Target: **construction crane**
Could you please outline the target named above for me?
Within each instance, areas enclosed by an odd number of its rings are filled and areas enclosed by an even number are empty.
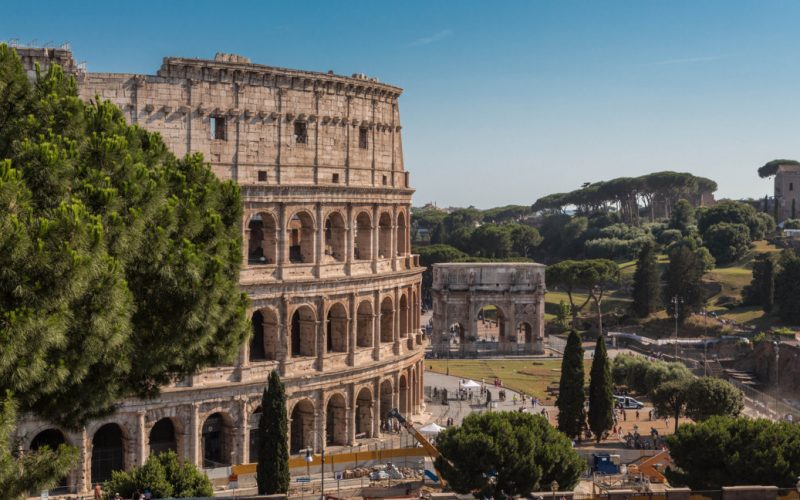
[[[428,453],[431,458],[434,462],[434,469],[442,487],[446,487],[446,483],[441,473],[435,466],[435,459],[442,456],[438,449],[421,433],[395,408],[393,408],[387,413],[387,418],[395,418],[419,443]]]

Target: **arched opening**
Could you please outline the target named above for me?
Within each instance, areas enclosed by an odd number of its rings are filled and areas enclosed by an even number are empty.
[[[373,404],[371,391],[366,388],[362,388],[358,394],[356,402],[356,437],[361,438],[372,438],[372,404]]]
[[[347,312],[344,306],[340,303],[335,303],[329,310],[327,318],[326,346],[327,352],[347,352],[347,341],[348,323]]]
[[[275,264],[277,259],[277,225],[273,216],[267,213],[258,213],[253,215],[248,224],[249,233],[248,248],[248,263],[252,265],[260,265]]]
[[[304,357],[315,356],[316,332],[316,318],[313,309],[308,306],[301,306],[293,313],[291,324],[291,351],[293,357]]]
[[[170,418],[161,418],[152,428],[149,435],[149,440],[150,454],[153,455],[171,450],[177,452],[178,449],[174,424]]]
[[[62,432],[57,429],[47,429],[37,434],[30,443],[30,451],[36,451],[46,447],[53,451],[57,451],[60,445],[66,444],[66,439]],[[53,492],[57,491],[61,491],[68,486],[68,476],[63,476],[58,482],[52,490]]]
[[[399,322],[400,323],[399,328],[400,328],[399,335],[402,339],[408,336],[408,322],[409,312],[407,296],[404,293],[400,298],[399,315],[400,313]]]
[[[408,406],[409,388],[407,382],[406,376],[404,374],[399,377],[399,410],[401,414],[405,415],[408,410]]]
[[[326,412],[326,445],[345,445],[347,440],[346,435],[346,425],[347,419],[345,398],[340,394],[335,394],[328,401]]]
[[[505,314],[503,313],[502,309],[494,305],[485,305],[477,312],[476,337],[467,339],[468,341],[491,342],[505,342],[509,340],[516,341],[511,339],[506,338]]]
[[[259,405],[250,416],[249,421],[249,463],[258,463],[258,455],[260,448],[260,442],[258,436],[258,429],[262,415],[262,409]]]
[[[392,383],[388,380],[384,380],[380,386],[380,394],[379,403],[380,401],[379,413],[381,420],[388,420],[388,414],[392,407]]]
[[[409,413],[416,413],[418,402],[418,388],[416,374],[415,370],[412,368],[410,372],[410,390]]]
[[[412,292],[412,305],[411,324],[412,330],[415,334],[420,332],[420,326],[419,321],[421,313],[420,305],[418,296],[415,289]]]
[[[249,357],[250,361],[275,360],[278,358],[279,343],[279,329],[277,313],[271,309],[265,309],[254,312],[252,318],[252,335],[250,345],[250,352]]]
[[[391,257],[391,235],[392,229],[391,218],[389,214],[384,212],[379,219],[379,258],[383,259]]]
[[[340,262],[345,261],[346,249],[345,241],[346,235],[345,223],[343,217],[337,212],[333,212],[328,217],[325,223],[325,248],[324,250],[326,257],[331,258],[335,261]]]
[[[518,336],[519,340],[524,342],[526,344],[530,345],[533,341],[533,329],[531,325],[527,322],[523,322],[519,324],[518,332]]]
[[[365,212],[360,212],[356,218],[356,224],[354,242],[354,256],[355,260],[371,260],[372,256],[372,228],[370,216]]]
[[[231,453],[233,449],[233,430],[228,418],[221,413],[214,413],[207,418],[202,427],[203,465],[204,468],[215,468],[230,465],[231,461]]]
[[[398,255],[405,255],[408,253],[407,244],[407,230],[404,213],[400,212],[398,215],[397,222],[396,241],[397,239],[397,251]]]
[[[373,343],[373,310],[371,301],[365,300],[360,303],[357,310],[357,327],[356,338],[357,347],[371,347]]]
[[[290,454],[296,454],[304,449],[313,447],[313,433],[314,407],[312,401],[305,399],[295,405],[291,415],[291,426],[290,449]]]
[[[264,319],[261,311],[254,311],[251,321],[252,333],[250,344],[249,360],[254,361],[265,360],[266,358],[264,335]]]
[[[381,307],[380,312],[381,312],[380,327],[380,338],[381,342],[393,342],[394,338],[394,309],[391,297],[385,297],[381,303]]]
[[[289,259],[291,263],[314,263],[314,225],[312,216],[306,212],[299,212],[292,217],[289,222]]]
[[[124,442],[122,429],[116,424],[110,423],[102,426],[95,433],[92,440],[91,479],[92,483],[101,483],[111,479],[113,471],[124,469]]]

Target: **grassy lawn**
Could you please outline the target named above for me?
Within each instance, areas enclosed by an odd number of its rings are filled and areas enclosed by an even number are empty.
[[[551,360],[425,360],[426,369],[434,372],[445,373],[449,367],[449,374],[461,378],[467,378],[480,382],[483,378],[487,384],[491,385],[495,377],[501,378],[505,387],[536,397],[550,404],[554,404],[555,398],[546,392],[547,387],[552,385],[557,386],[560,378],[561,358]],[[585,374],[587,384],[591,364],[591,360],[584,360]]]

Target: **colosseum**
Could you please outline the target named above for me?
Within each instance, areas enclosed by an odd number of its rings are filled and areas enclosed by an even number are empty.
[[[240,56],[219,53],[213,60],[167,57],[155,75],[92,73],[75,64],[70,50],[18,48],[27,70],[56,63],[77,77],[81,98],[99,97],[117,103],[129,122],[160,133],[176,155],[200,151],[218,176],[239,183],[244,204],[241,286],[251,298],[252,335],[233,365],[212,368],[164,388],[156,400],[122,400],[118,411],[108,419],[91,422],[78,432],[55,428],[46,422],[27,418],[17,430],[24,449],[65,442],[80,448],[80,465],[62,484],[71,492],[86,492],[117,470],[142,464],[152,452],[171,449],[203,469],[254,462],[261,395],[269,372],[277,369],[286,383],[290,423],[289,444],[293,455],[304,449],[353,445],[381,436],[381,421],[392,406],[411,414],[421,411],[424,339],[420,332],[420,269],[418,257],[410,253],[409,221],[412,191],[404,168],[398,102],[401,89],[358,74],[351,77],[257,65]]]

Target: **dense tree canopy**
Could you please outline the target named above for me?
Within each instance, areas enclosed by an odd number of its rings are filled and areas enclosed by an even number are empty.
[[[796,166],[800,165],[800,162],[795,160],[781,159],[776,159],[766,163],[758,169],[758,173],[761,178],[769,177],[776,174],[779,166],[782,165],[792,165]]]
[[[774,306],[775,279],[776,271],[776,265],[774,256],[769,253],[759,253],[756,257],[753,263],[753,273],[751,283],[744,288],[743,293],[743,303],[746,305],[759,305],[767,313],[771,312]]]
[[[109,102],[85,103],[78,98],[75,82],[56,66],[30,83],[14,50],[0,44],[0,312],[0,392],[14,398],[2,404],[3,413],[13,405],[65,427],[76,428],[88,419],[110,413],[119,399],[128,396],[153,396],[164,383],[195,373],[199,368],[231,361],[247,334],[246,299],[237,286],[242,256],[240,230],[242,210],[238,188],[232,182],[220,182],[198,154],[178,159],[168,151],[159,135],[125,123],[121,110]]]
[[[764,419],[713,417],[699,423],[681,425],[675,435],[667,437],[671,456],[678,469],[667,475],[673,484],[684,484],[696,490],[719,490],[722,486],[745,485],[773,485],[783,488],[794,488],[800,473],[800,425],[784,422],[774,422]]]
[[[241,201],[235,184],[219,182],[198,154],[179,160],[169,153],[158,135],[127,125],[118,107],[108,102],[85,104],[77,98],[75,82],[55,66],[22,93],[20,102],[2,111],[4,149],[0,153],[0,308],[4,313],[0,320],[0,390],[11,390],[25,411],[32,411],[52,421],[73,427],[87,418],[109,412],[118,399],[127,395],[153,395],[160,385],[195,372],[199,367],[230,360],[248,332],[245,317],[246,299],[238,289],[238,273],[241,260]],[[1,73],[15,84],[24,72],[14,52],[0,46]]]
[[[654,205],[660,202],[670,214],[670,209],[679,199],[693,196],[703,192],[714,192],[718,188],[714,181],[687,173],[663,171],[632,178],[626,177],[586,184],[579,189],[566,193],[556,193],[538,199],[532,206],[533,211],[561,211],[568,206],[574,206],[582,213],[588,213],[600,209],[607,209],[613,205],[622,216],[625,222],[638,224],[640,204],[648,208],[652,219],[654,215]]]
[[[800,259],[793,250],[785,250],[781,255],[779,262],[779,270],[775,278],[775,289],[774,293],[775,303],[778,307],[778,314],[782,320],[791,324],[800,324],[800,292]]]
[[[749,248],[750,238],[750,232],[747,225],[738,223],[731,223],[721,222],[708,227],[704,235],[704,242],[706,246],[715,259],[716,263],[723,265],[731,263],[743,257]]]
[[[748,227],[750,240],[759,240],[764,238],[767,227],[767,224],[751,204],[740,202],[727,200],[729,201],[721,201],[712,207],[699,210],[697,215],[698,229],[705,238],[710,227],[720,223],[743,224]]]
[[[436,459],[435,465],[452,488],[459,493],[473,493],[480,498],[501,498],[505,496],[523,495],[536,490],[548,489],[551,482],[556,481],[562,490],[570,490],[575,486],[585,466],[585,462],[575,451],[570,440],[551,426],[544,417],[521,412],[490,412],[481,414],[473,413],[468,415],[460,426],[447,429],[438,435],[436,444],[442,456]]]

